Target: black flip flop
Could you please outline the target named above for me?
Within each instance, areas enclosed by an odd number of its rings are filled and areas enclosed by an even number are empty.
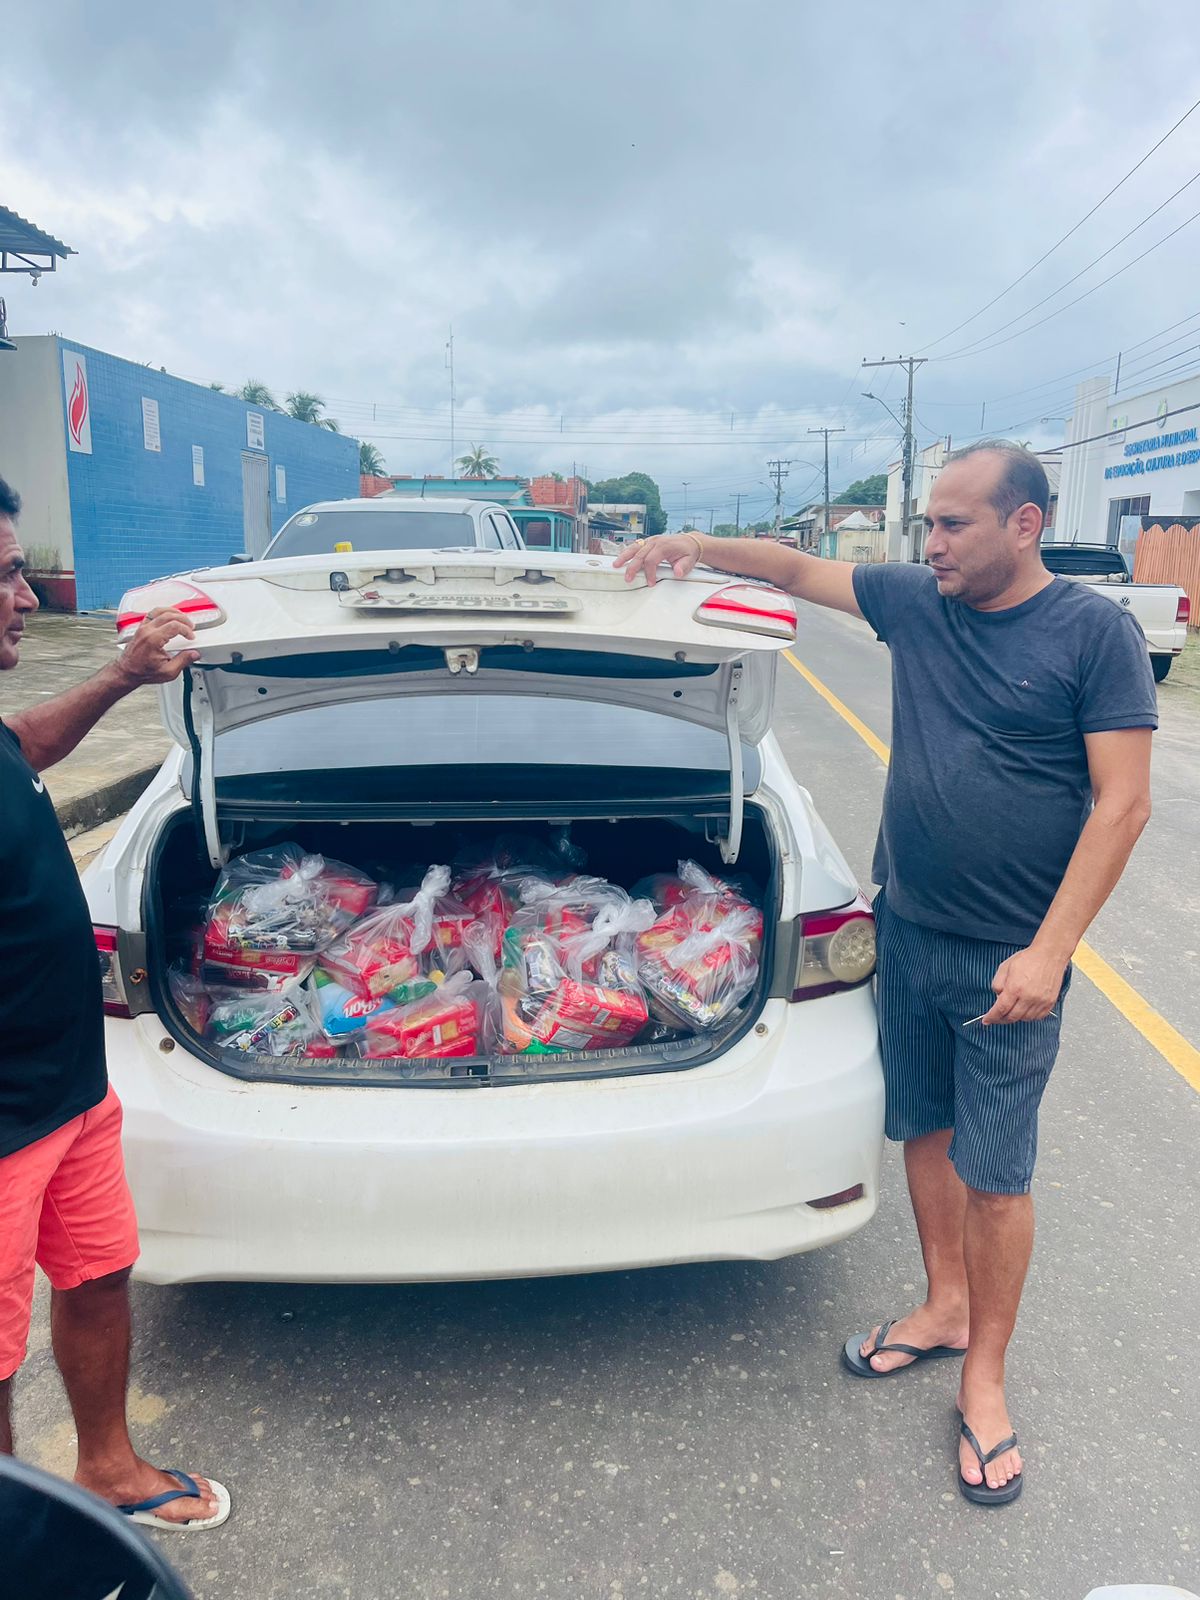
[[[1002,1487],[992,1488],[984,1481],[977,1485],[968,1482],[959,1470],[959,1489],[967,1500],[978,1505],[1002,1505],[1012,1503],[1020,1496],[1023,1486],[1023,1473],[1019,1473]],[[1017,1446],[1017,1435],[1013,1433],[1001,1441],[985,1454],[972,1430],[963,1418],[960,1430],[976,1455],[981,1472],[1000,1454]]]
[[[847,1369],[856,1376],[867,1378],[887,1378],[923,1361],[950,1358],[960,1358],[965,1355],[965,1347],[934,1346],[923,1349],[899,1343],[886,1344],[887,1335],[897,1319],[889,1319],[882,1324],[870,1354],[895,1352],[911,1356],[913,1360],[889,1371],[879,1371],[870,1366],[870,1358],[865,1358],[859,1353],[867,1334],[853,1336],[847,1341],[842,1353],[842,1360]]]

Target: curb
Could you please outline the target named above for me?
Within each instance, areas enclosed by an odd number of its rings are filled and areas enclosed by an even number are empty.
[[[55,809],[65,836],[69,838],[108,822],[130,808],[142,794],[160,769],[161,760],[152,764],[125,774],[87,793],[71,797],[56,803]]]

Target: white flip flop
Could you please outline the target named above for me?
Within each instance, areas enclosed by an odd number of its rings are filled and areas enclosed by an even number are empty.
[[[173,1531],[203,1531],[221,1526],[230,1516],[231,1498],[227,1489],[215,1480],[208,1479],[209,1486],[217,1501],[217,1510],[212,1516],[180,1522],[164,1518],[157,1514],[158,1508],[180,1498],[201,1498],[201,1491],[195,1479],[185,1472],[175,1469],[164,1469],[168,1476],[175,1478],[181,1485],[180,1490],[168,1491],[137,1503],[118,1506],[117,1510],[128,1516],[134,1523],[158,1529]]]

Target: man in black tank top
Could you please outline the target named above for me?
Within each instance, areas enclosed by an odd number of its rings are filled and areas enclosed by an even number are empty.
[[[109,708],[140,685],[171,681],[197,654],[166,651],[170,640],[194,636],[187,619],[165,610],[144,622],[120,658],[78,687],[0,723],[0,1057],[0,1451],[11,1452],[10,1394],[13,1376],[25,1356],[36,1263],[47,1273],[54,1294],[52,1344],[74,1414],[78,1441],[77,1481],[132,1514],[195,1527],[214,1526],[228,1515],[228,1495],[210,1480],[168,1475],[138,1457],[128,1436],[125,1403],[130,1343],[129,1274],[138,1252],[136,1222],[121,1160],[119,1103],[106,1078],[100,971],[89,910],[41,773],[70,752]],[[19,497],[0,478],[0,673],[16,668],[26,621],[39,604],[27,581],[15,523]]]

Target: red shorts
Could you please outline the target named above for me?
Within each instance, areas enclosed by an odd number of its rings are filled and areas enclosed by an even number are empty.
[[[34,1143],[0,1159],[0,1382],[13,1374],[24,1360],[31,1313],[36,1262],[56,1289],[65,1290],[132,1266],[139,1252],[136,1218],[124,1171],[121,1144],[122,1109],[111,1085],[102,1103]]]

